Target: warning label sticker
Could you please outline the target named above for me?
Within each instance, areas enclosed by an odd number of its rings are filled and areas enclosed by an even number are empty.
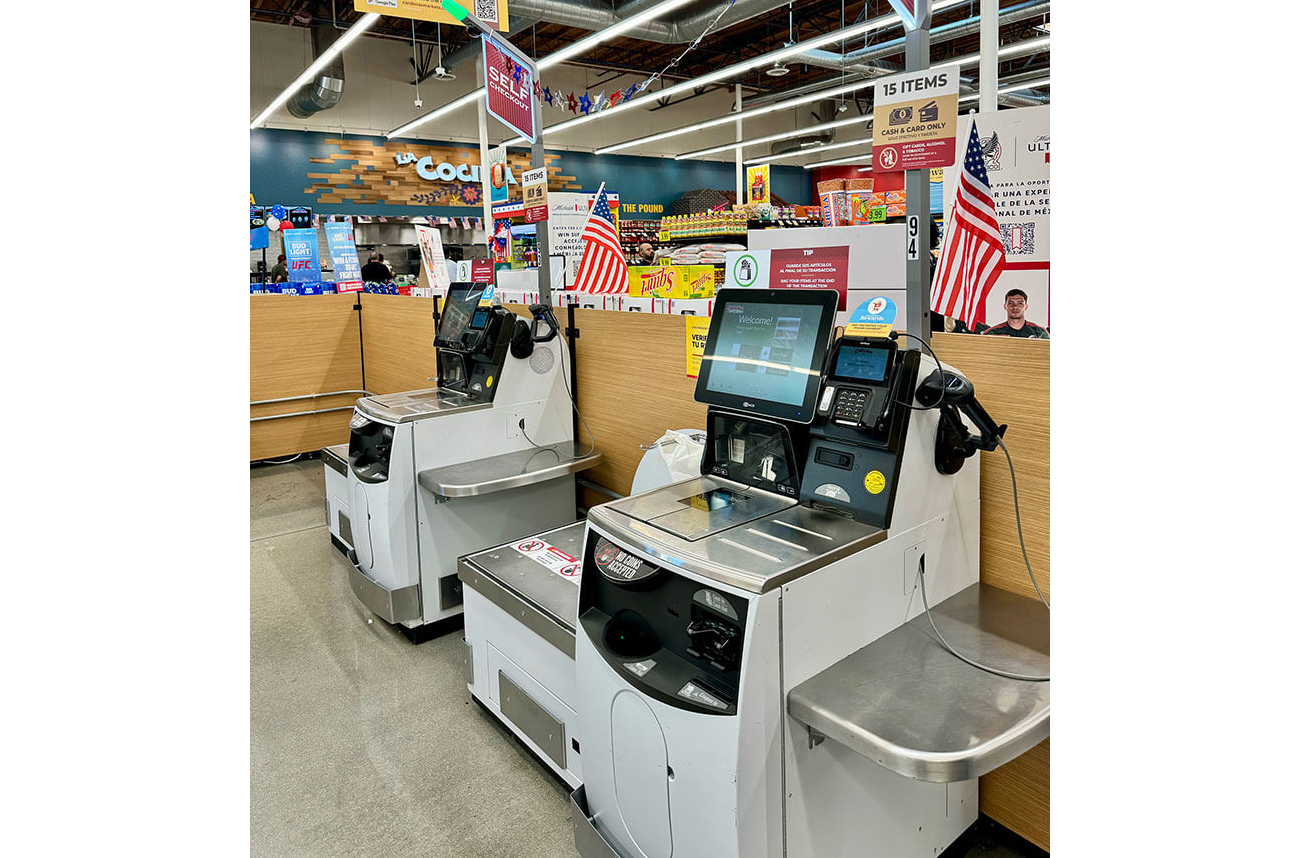
[[[534,537],[512,544],[515,550],[558,575],[571,581],[576,585],[580,581],[581,571],[581,563],[579,559],[565,552],[543,539]]]

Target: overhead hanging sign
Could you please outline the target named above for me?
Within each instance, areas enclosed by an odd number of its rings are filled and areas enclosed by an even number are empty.
[[[344,292],[361,291],[363,287],[361,268],[356,250],[354,228],[351,222],[328,222],[324,227],[335,279],[336,289],[340,293]]]
[[[881,78],[875,83],[875,104],[873,118],[873,171],[890,172],[948,166],[954,164],[956,149],[956,125],[960,76],[958,63]]]
[[[910,31],[929,26],[931,18],[931,7],[930,0],[890,0],[890,4],[903,20],[904,27]]]
[[[536,79],[536,69],[530,60],[506,41],[490,37],[486,33],[482,38],[486,79],[486,108],[487,112],[530,143],[535,141],[533,84]]]
[[[360,12],[372,12],[387,16],[464,26],[463,19],[445,10],[441,0],[354,0],[354,8]],[[508,0],[474,0],[473,9],[475,16],[494,29],[503,32],[508,31]]]

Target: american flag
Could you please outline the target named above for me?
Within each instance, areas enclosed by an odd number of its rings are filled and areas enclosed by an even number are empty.
[[[985,322],[985,304],[1004,267],[1005,255],[1001,234],[997,222],[983,153],[973,119],[953,206],[950,213],[942,250],[931,287],[932,311],[964,321],[969,326]]]
[[[628,271],[617,233],[614,227],[612,212],[602,183],[581,236],[584,249],[574,288],[577,291],[596,294],[627,293],[629,284]]]

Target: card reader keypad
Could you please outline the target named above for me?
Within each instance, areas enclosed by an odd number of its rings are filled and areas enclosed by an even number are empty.
[[[836,401],[834,416],[834,421],[853,425],[860,424],[867,405],[871,398],[871,392],[867,390],[858,390],[846,388],[841,388]]]

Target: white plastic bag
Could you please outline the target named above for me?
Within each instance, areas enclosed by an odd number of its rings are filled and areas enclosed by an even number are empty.
[[[700,463],[703,455],[705,434],[702,430],[685,429],[681,430],[668,430],[644,454],[634,477],[631,493],[636,494],[695,477],[700,476]]]

